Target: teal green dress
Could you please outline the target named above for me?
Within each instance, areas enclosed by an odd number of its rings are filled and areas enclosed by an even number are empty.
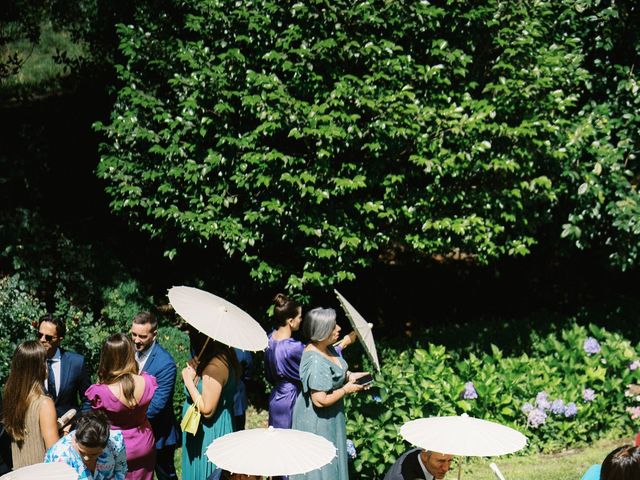
[[[337,450],[337,457],[329,464],[320,469],[315,470],[302,475],[295,475],[288,477],[292,480],[348,480],[348,458],[346,450],[346,426],[342,399],[327,407],[321,408],[314,406],[311,399],[311,390],[322,391],[329,393],[343,386],[346,380],[347,363],[333,348],[329,347],[330,354],[334,355],[339,359],[340,367],[316,351],[305,351],[302,356],[300,366],[300,376],[302,384],[302,390],[298,397],[294,408],[292,428],[317,434],[332,442]]]
[[[203,480],[208,478],[217,467],[206,457],[206,449],[215,439],[227,434],[233,432],[233,402],[237,379],[232,369],[227,382],[224,386],[215,413],[209,419],[201,415],[200,425],[195,436],[182,431],[182,480]],[[183,403],[182,418],[191,403],[191,397],[185,388],[187,400]],[[198,391],[202,393],[202,379],[197,384]]]

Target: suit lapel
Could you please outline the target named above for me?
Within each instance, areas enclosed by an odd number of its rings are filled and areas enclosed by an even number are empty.
[[[58,393],[58,397],[59,399],[63,392],[66,388],[66,383],[69,377],[69,373],[71,366],[69,363],[68,358],[65,351],[61,349],[60,364],[61,362],[60,369],[60,378],[59,382],[60,382]]]
[[[157,353],[158,347],[157,341],[153,346],[148,358],[143,368],[142,367],[142,371],[149,373],[150,373],[150,368],[154,361]]]

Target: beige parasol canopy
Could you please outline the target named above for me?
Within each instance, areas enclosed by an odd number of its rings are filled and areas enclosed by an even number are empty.
[[[334,290],[356,334],[361,341],[363,345],[365,352],[379,373],[380,367],[372,331],[373,324],[367,322],[353,306],[336,290]]]
[[[75,469],[65,463],[59,462],[54,462],[52,463],[40,463],[17,469],[0,477],[3,480],[31,480],[41,478],[49,480],[78,480],[78,475]]]
[[[213,441],[206,451],[208,458],[219,467],[230,472],[251,475],[278,476],[286,475],[301,474],[317,469],[331,462],[336,455],[336,448],[330,441],[316,434],[292,429],[283,429],[271,427],[245,430],[228,434]]]
[[[260,324],[247,313],[227,300],[200,289],[184,286],[179,286],[168,289],[169,301],[177,313],[188,323],[202,333],[215,340],[230,346],[250,351],[264,350],[268,343],[267,334]]]

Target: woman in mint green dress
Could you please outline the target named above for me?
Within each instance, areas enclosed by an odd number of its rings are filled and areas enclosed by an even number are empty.
[[[347,394],[361,391],[364,387],[355,383],[356,379],[365,372],[353,373],[348,372],[346,362],[334,349],[333,344],[338,341],[340,328],[336,323],[336,314],[334,309],[317,308],[308,312],[303,323],[303,330],[306,336],[310,340],[302,355],[300,366],[300,374],[302,390],[297,399],[293,413],[293,429],[311,432],[322,436],[332,442],[337,450],[337,457],[329,464],[320,469],[301,475],[289,476],[291,480],[305,479],[314,480],[348,480],[348,458],[346,448],[346,428],[343,407],[343,399]]]
[[[238,367],[236,355],[232,349],[197,332],[190,332],[192,352],[202,352],[182,370],[182,377],[184,381],[187,399],[183,406],[183,417],[191,403],[196,402],[200,396],[200,409],[201,415],[200,424],[195,435],[182,432],[182,480],[206,480],[217,467],[208,460],[205,451],[212,441],[233,431],[233,399],[236,388]]]

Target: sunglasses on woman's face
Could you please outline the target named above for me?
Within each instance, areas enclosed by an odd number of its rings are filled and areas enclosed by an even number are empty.
[[[42,333],[38,332],[37,335],[37,339],[39,340],[43,338],[48,342],[52,342],[53,340],[59,338],[56,336],[49,335]]]

